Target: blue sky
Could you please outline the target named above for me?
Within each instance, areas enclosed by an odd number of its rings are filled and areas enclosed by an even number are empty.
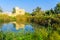
[[[23,8],[24,9],[28,12],[32,12],[32,10],[38,6],[42,8],[42,10],[47,10],[51,8],[54,8],[59,1],[60,3],[60,0],[0,0],[0,6],[2,7],[3,11],[12,11],[12,8],[18,6],[19,8]]]

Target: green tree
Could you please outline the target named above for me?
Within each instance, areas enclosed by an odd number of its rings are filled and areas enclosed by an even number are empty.
[[[12,13],[16,13],[16,11],[14,7]]]
[[[40,7],[36,7],[38,8],[33,9],[33,11],[31,15],[33,16],[38,15],[40,15],[44,12],[42,12]]]
[[[50,11],[52,14],[55,14],[54,10],[51,8]]]
[[[54,10],[52,8],[49,10],[48,10],[44,12],[48,15],[55,14]]]
[[[54,10],[56,14],[60,13],[60,3],[58,3],[54,9]]]
[[[29,12],[25,12],[25,15],[30,16],[31,14]]]
[[[48,15],[50,15],[50,11],[48,10],[44,12]]]
[[[0,12],[3,12],[2,8],[0,6]]]

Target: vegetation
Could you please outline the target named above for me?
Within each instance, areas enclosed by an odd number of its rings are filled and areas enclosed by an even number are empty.
[[[2,14],[3,11],[1,7],[0,6],[0,11]]]
[[[12,13],[16,13],[16,11],[14,7]]]
[[[40,7],[37,7],[36,10],[35,8],[31,14],[27,12],[26,13],[25,15],[18,15],[14,17],[11,17],[5,14],[0,14],[0,22],[7,22],[11,21],[22,22],[28,22],[35,23],[42,26],[41,28],[37,26],[36,28],[35,26],[35,31],[32,33],[28,33],[30,32],[23,34],[25,33],[17,33],[17,34],[12,32],[2,33],[4,32],[0,31],[0,40],[60,40],[60,3],[58,3],[54,9],[51,8],[50,10],[42,11]],[[12,10],[14,10],[13,13],[15,13],[15,9]]]
[[[58,3],[55,8],[55,10],[54,8],[55,13],[59,14],[60,12],[60,3]]]
[[[9,22],[10,20],[9,16],[5,14],[0,14],[0,22]]]

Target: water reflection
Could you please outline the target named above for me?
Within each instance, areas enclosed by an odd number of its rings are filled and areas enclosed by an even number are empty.
[[[23,28],[25,27],[25,24],[21,23],[19,23],[13,22],[14,27],[16,27],[16,30],[20,30],[18,29]]]
[[[29,32],[33,32],[34,31],[32,25],[28,24],[20,23],[13,22],[9,22],[11,23],[6,23],[0,24],[0,31],[7,32],[7,31],[16,32],[23,32],[21,31]]]

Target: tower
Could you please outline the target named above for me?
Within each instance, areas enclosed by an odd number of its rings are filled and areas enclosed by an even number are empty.
[[[15,7],[16,13],[14,14],[19,15],[24,15],[25,14],[25,10],[23,9],[18,8],[20,7]]]

